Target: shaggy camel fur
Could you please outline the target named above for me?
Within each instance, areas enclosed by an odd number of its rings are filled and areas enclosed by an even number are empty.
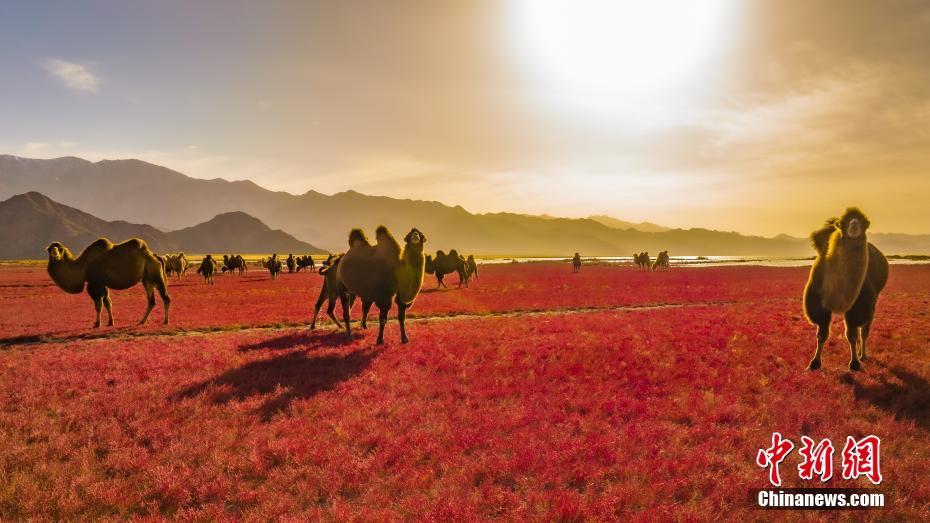
[[[323,303],[328,300],[327,313],[341,331],[343,326],[334,314],[335,305],[347,291],[342,283],[338,281],[337,272],[337,267],[343,255],[341,253],[337,255],[330,254],[328,258],[323,263],[318,273],[324,276],[324,281],[319,296],[315,305],[313,317],[310,328],[315,330],[317,319]],[[354,305],[355,297],[354,295],[349,294],[347,300],[349,309]]]
[[[867,359],[866,348],[878,297],[887,282],[889,271],[887,259],[875,246],[868,242],[866,232],[870,224],[866,216],[857,208],[849,208],[841,218],[832,218],[826,222],[825,226],[811,235],[812,243],[818,254],[813,264],[803,297],[803,307],[807,319],[817,327],[817,347],[809,366],[810,371],[821,368],[821,352],[828,337],[833,314],[845,314],[846,336],[850,346],[849,370],[860,370],[860,360]]]
[[[657,256],[655,261],[652,266],[653,271],[657,270],[660,268],[669,269],[670,261],[668,251],[661,251]],[[648,258],[646,262],[648,264]]]
[[[109,327],[114,324],[109,289],[124,290],[142,282],[147,295],[148,306],[139,323],[144,324],[155,304],[154,291],[158,289],[164,308],[164,323],[168,325],[170,300],[167,290],[167,279],[163,262],[153,254],[143,240],[134,238],[115,245],[105,238],[101,238],[90,244],[76,260],[70,250],[59,242],[54,242],[47,247],[49,258],[47,271],[57,286],[69,293],[76,294],[83,291],[86,283],[87,292],[94,302],[96,313],[94,328],[100,327],[101,305],[107,309]]]
[[[435,274],[437,279],[437,288],[443,287],[448,288],[443,279],[445,275],[455,272],[459,277],[459,288],[463,285],[468,286],[468,279],[466,273],[466,263],[464,259],[460,257],[456,250],[452,249],[447,255],[442,250],[437,251],[435,259],[427,255],[425,261],[425,270],[427,274]]]
[[[214,280],[213,277],[219,265],[209,253],[203,259],[196,273],[202,275],[206,284],[214,284]]]
[[[362,327],[365,327],[367,314],[373,302],[379,309],[379,333],[377,343],[382,345],[384,328],[393,297],[398,309],[398,320],[400,325],[401,341],[405,343],[409,342],[405,329],[406,310],[411,306],[422,286],[425,261],[422,248],[427,238],[414,227],[405,237],[404,252],[385,226],[379,226],[376,232],[376,245],[372,246],[360,229],[352,229],[349,238],[349,248],[340,261],[337,268],[337,276],[348,292],[362,299],[363,311]],[[344,293],[340,298],[343,309],[346,333],[350,335],[348,298]]]
[[[173,272],[176,276],[179,281],[186,273],[189,268],[190,264],[184,253],[182,252],[177,255],[167,255],[165,258],[165,270],[167,276],[171,276]]]

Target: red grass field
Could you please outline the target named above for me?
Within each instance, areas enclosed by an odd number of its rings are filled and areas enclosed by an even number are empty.
[[[0,519],[81,519],[143,517],[264,520],[279,517],[367,520],[434,519],[694,520],[734,518],[930,520],[927,452],[930,444],[930,266],[893,266],[891,281],[880,302],[864,372],[847,373],[848,351],[838,322],[818,373],[803,370],[812,353],[814,332],[800,314],[800,293],[806,280],[806,268],[702,268],[647,274],[625,267],[593,266],[575,275],[563,264],[482,266],[477,286],[421,294],[413,308],[409,345],[400,345],[395,322],[390,323],[384,347],[375,348],[372,328],[346,341],[328,322],[314,332],[305,329],[321,278],[314,274],[286,275],[274,283],[256,269],[246,277],[222,276],[212,288],[192,277],[172,286],[172,326],[130,327],[145,307],[140,288],[114,295],[117,329],[90,330],[93,307],[85,295],[69,296],[52,286],[42,268],[1,268],[0,278]],[[889,509],[861,512],[764,512],[751,508],[746,489],[767,486],[767,472],[754,463],[757,450],[768,445],[775,430],[799,444],[801,435],[831,439],[839,452],[847,435],[882,437],[882,491],[889,495]],[[825,485],[798,478],[796,451],[781,464],[785,487]],[[867,480],[842,480],[838,475],[825,486],[871,487]]]

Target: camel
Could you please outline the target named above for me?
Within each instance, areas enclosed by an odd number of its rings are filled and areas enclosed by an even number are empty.
[[[165,267],[166,275],[171,277],[172,273],[177,274],[177,279],[180,280],[186,273],[189,268],[190,264],[184,253],[182,252],[177,255],[166,255],[165,260]]]
[[[452,249],[447,255],[442,250],[437,250],[435,259],[428,255],[426,256],[425,265],[425,271],[429,274],[435,274],[437,279],[437,288],[443,287],[448,288],[443,280],[444,275],[454,272],[458,274],[459,278],[459,288],[463,285],[468,286],[468,281],[465,268],[466,263],[465,260],[460,258],[456,250]]]
[[[109,289],[120,290],[128,289],[141,281],[147,294],[148,306],[139,323],[144,324],[155,305],[155,289],[159,292],[164,308],[164,324],[169,324],[169,309],[171,300],[167,291],[167,279],[163,262],[151,252],[143,240],[134,238],[119,244],[113,244],[106,238],[101,238],[91,243],[76,260],[71,251],[60,242],[54,242],[47,247],[49,258],[47,271],[57,286],[68,293],[77,294],[83,291],[86,283],[87,293],[94,302],[96,313],[94,328],[100,327],[101,306],[106,308],[109,327],[114,325]]]
[[[213,276],[219,266],[211,254],[207,254],[202,260],[200,266],[197,270],[197,274],[201,274],[203,276],[205,284],[214,284]]]
[[[294,272],[296,268],[296,260],[293,254],[289,254],[288,258],[286,260],[286,266],[289,273],[294,273]]]
[[[299,272],[303,269],[315,269],[315,263],[311,255],[306,255],[297,257],[296,262],[297,267],[296,272],[300,273]]]
[[[321,289],[320,294],[315,305],[313,317],[310,328],[312,330],[316,328],[316,322],[321,308],[324,301],[328,300],[327,313],[340,330],[344,328],[334,314],[336,302],[341,299],[342,294],[348,294],[344,285],[338,280],[337,273],[337,267],[343,255],[341,253],[337,255],[330,254],[328,258],[323,263],[319,270],[319,274],[324,276],[323,285]],[[349,310],[354,305],[355,297],[349,293],[347,302]]]
[[[661,251],[657,256],[655,261],[652,265],[652,270],[655,271],[660,268],[669,269],[670,261],[668,251]],[[648,264],[648,258],[646,262]]]
[[[411,307],[422,286],[425,266],[423,246],[427,238],[415,227],[406,235],[404,252],[385,226],[379,226],[376,231],[376,245],[372,246],[360,229],[352,229],[349,238],[349,248],[340,261],[337,268],[338,279],[348,292],[362,299],[362,328],[366,326],[367,314],[373,302],[379,309],[379,332],[377,343],[383,345],[383,332],[393,297],[397,306],[402,344],[409,341],[405,329],[406,310]],[[344,293],[339,297],[342,305],[347,336],[351,335],[349,317],[348,296]]]
[[[477,280],[478,274],[478,269],[476,261],[473,255],[469,255],[465,261],[465,265],[466,279],[469,280],[473,277]]]
[[[830,218],[822,228],[811,235],[812,244],[817,252],[803,296],[803,306],[806,317],[810,323],[817,326],[817,347],[808,367],[811,371],[821,368],[821,352],[828,337],[833,314],[843,314],[846,327],[846,336],[850,346],[849,370],[858,371],[861,367],[860,361],[867,359],[866,348],[878,297],[888,280],[889,266],[886,258],[874,245],[868,242],[866,232],[870,224],[868,219],[858,208],[848,208],[841,218]]]
[[[269,271],[272,280],[276,280],[278,276],[282,271],[282,262],[278,258],[276,252],[267,262],[267,268]]]
[[[648,252],[642,252],[638,254],[634,253],[633,258],[634,263],[636,264],[639,270],[648,270],[650,266],[650,258]]]
[[[573,273],[577,273],[580,272],[581,264],[582,266],[582,261],[579,253],[577,252],[573,255],[572,261],[573,269]]]
[[[223,259],[223,264],[221,270],[224,273],[228,271],[231,273],[235,270],[240,277],[247,269],[247,265],[244,259],[241,255],[228,255],[224,254]]]

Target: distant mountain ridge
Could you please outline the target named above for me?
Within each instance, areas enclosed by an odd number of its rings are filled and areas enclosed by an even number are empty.
[[[628,255],[634,252],[669,250],[672,255],[809,256],[814,254],[807,240],[784,235],[769,238],[703,229],[647,231],[630,228],[608,226],[595,219],[569,219],[502,213],[472,214],[460,206],[449,206],[438,202],[370,196],[349,190],[328,196],[312,190],[300,195],[267,190],[249,181],[204,180],[191,178],[172,170],[137,160],[108,160],[92,162],[73,157],[39,160],[0,154],[0,199],[30,191],[39,191],[54,200],[85,211],[100,218],[150,224],[162,230],[180,229],[204,222],[224,213],[242,211],[273,228],[281,229],[303,241],[334,251],[345,250],[349,230],[359,226],[370,234],[382,223],[400,237],[412,227],[419,227],[429,239],[428,250],[457,248],[460,252],[502,256],[567,256],[577,251],[586,256]],[[930,253],[930,235],[873,235],[874,241],[888,253],[913,254]]]
[[[45,246],[54,241],[61,241],[77,254],[90,243],[100,237],[106,237],[115,242],[134,237],[143,238],[154,252],[163,253],[183,251],[200,253],[251,252],[287,252],[319,254],[325,252],[278,230],[272,230],[258,220],[244,213],[232,213],[218,216],[207,222],[180,231],[164,232],[151,226],[120,221],[106,221],[80,210],[58,203],[36,191],[14,196],[0,203],[0,259],[40,259],[45,257]]]
[[[673,229],[671,228],[662,226],[647,221],[636,223],[620,220],[610,216],[604,215],[593,215],[588,217],[608,227],[625,230],[632,229],[644,232],[665,232]]]

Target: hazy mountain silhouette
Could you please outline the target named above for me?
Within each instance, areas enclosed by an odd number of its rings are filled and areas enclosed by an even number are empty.
[[[0,154],[0,199],[28,191],[39,191],[57,201],[84,210],[103,219],[147,223],[164,230],[181,229],[225,213],[241,211],[274,228],[282,229],[299,239],[333,251],[345,250],[349,229],[361,226],[371,235],[378,224],[386,225],[399,236],[415,225],[426,233],[429,240],[428,250],[456,248],[460,251],[489,255],[566,256],[578,250],[584,255],[625,255],[644,250],[654,252],[667,249],[674,255],[721,255],[810,256],[814,253],[806,240],[787,236],[768,238],[702,229],[678,229],[655,232],[611,227],[592,219],[568,219],[503,213],[473,214],[458,206],[449,206],[437,202],[369,196],[351,190],[327,196],[312,190],[300,195],[267,190],[249,181],[204,180],[191,178],[172,170],[137,160],[120,160],[93,162],[71,157],[39,161]],[[889,253],[930,253],[930,235],[876,237],[876,242]]]
[[[644,232],[665,232],[673,229],[646,221],[638,223],[635,223],[617,219],[613,217],[605,215],[593,215],[588,217],[610,228],[625,230],[632,229]]]
[[[56,202],[40,193],[30,192],[12,197],[0,203],[0,259],[40,259],[46,256],[45,249],[52,241],[61,241],[77,254],[91,242],[102,236],[118,242],[133,237],[143,238],[157,254],[182,250],[189,252],[268,252],[322,253],[322,251],[279,230],[273,231],[258,220],[243,213],[231,213],[219,216],[205,223],[175,232],[163,232],[151,226],[119,221],[106,221],[85,212]]]

